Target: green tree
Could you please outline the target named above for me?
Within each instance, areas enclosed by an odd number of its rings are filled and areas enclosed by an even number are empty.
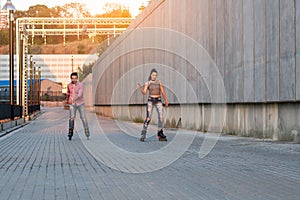
[[[31,6],[29,8],[27,14],[28,14],[27,17],[54,17],[51,11],[51,9],[44,5],[37,4],[39,5]]]
[[[50,9],[52,10],[54,16],[58,18],[62,17],[63,14],[61,14],[65,12],[65,11],[63,7],[59,6],[56,6]]]
[[[47,6],[39,4],[32,6],[26,11],[17,11],[15,12],[15,16],[16,18],[27,17],[52,17],[73,18],[78,18],[89,17],[91,16],[85,4],[77,3],[69,3],[62,6],[56,6],[52,8],[48,8]]]
[[[54,7],[55,12],[59,17],[68,18],[81,18],[90,17],[91,15],[87,8],[85,4],[77,3],[68,3],[61,7],[59,6]]]
[[[105,50],[109,47],[108,40],[107,36],[102,36],[104,35],[100,36],[96,39],[98,39],[99,45],[94,49],[93,53],[94,53],[99,57],[103,54]],[[117,35],[116,37],[111,37],[110,40],[109,38],[110,44],[114,42],[118,37]]]
[[[95,17],[112,18],[131,18],[131,13],[130,15],[129,9],[125,8],[123,8],[123,6],[117,3],[106,3],[103,9],[106,12],[103,14],[99,14],[95,15]]]
[[[38,4],[33,6],[32,7],[31,5],[27,11],[23,11],[17,10],[14,14],[15,18],[32,17],[56,17],[55,14],[54,10],[52,8],[48,8],[46,5]]]
[[[1,40],[0,41],[0,45],[8,45],[9,43],[9,31],[6,29],[2,29],[4,30],[0,30],[0,36]]]
[[[89,63],[88,65],[84,64],[82,68],[82,70],[79,66],[77,72],[78,72],[79,80],[80,81],[84,80],[91,72],[92,74],[92,69],[95,63]]]
[[[77,47],[77,53],[79,54],[83,54],[86,52],[84,50],[85,46],[83,44],[79,44]]]
[[[19,18],[26,17],[26,15],[27,11],[25,11],[17,10],[16,12],[15,10],[14,16],[15,18]]]

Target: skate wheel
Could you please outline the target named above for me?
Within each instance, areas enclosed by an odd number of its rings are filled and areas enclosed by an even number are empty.
[[[167,141],[167,139],[165,138],[158,138],[159,141]]]

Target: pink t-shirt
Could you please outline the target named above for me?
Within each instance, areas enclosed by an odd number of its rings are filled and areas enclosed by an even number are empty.
[[[84,99],[83,95],[84,89],[83,84],[79,82],[78,82],[74,85],[71,83],[70,82],[67,86],[67,94],[69,97],[69,102],[73,105],[79,106],[83,104],[84,104]]]

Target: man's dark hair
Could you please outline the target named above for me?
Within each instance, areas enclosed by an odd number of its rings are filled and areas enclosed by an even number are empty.
[[[71,76],[76,76],[78,79],[78,73],[76,72],[72,72],[70,76],[71,79],[73,77]]]

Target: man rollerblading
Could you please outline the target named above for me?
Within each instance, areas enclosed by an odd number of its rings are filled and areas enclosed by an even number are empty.
[[[70,141],[71,140],[73,135],[74,127],[74,123],[76,116],[77,109],[79,112],[87,139],[89,139],[90,135],[87,119],[85,115],[84,100],[83,93],[84,91],[83,84],[78,81],[78,76],[77,72],[73,72],[70,76],[72,82],[68,84],[67,89],[67,104],[68,102],[70,108],[69,127],[69,131],[68,136]]]

